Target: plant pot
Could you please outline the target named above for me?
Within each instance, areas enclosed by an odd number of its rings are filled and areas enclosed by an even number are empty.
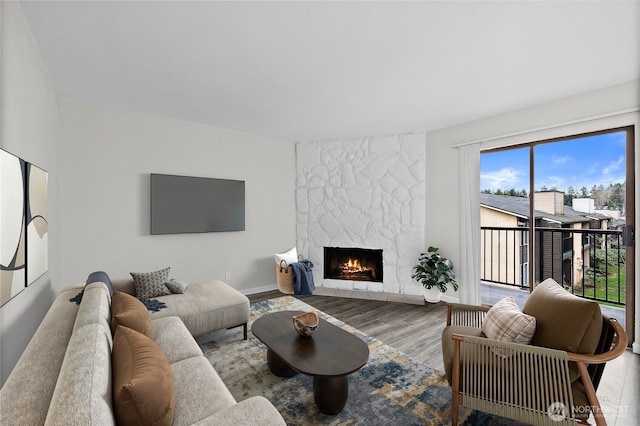
[[[432,287],[428,289],[424,287],[423,288],[424,301],[431,303],[436,303],[440,302],[442,293],[440,291],[437,287]]]

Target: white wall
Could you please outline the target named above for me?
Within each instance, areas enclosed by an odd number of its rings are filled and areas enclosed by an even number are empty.
[[[58,171],[56,146],[59,128],[57,96],[53,82],[45,67],[42,57],[17,2],[0,2],[1,18],[1,51],[2,63],[1,70],[2,116],[0,147],[5,150],[49,172],[49,272],[0,308],[0,384],[4,382],[51,304],[54,294],[53,284],[56,271],[59,235],[56,225],[58,219],[57,208]]]
[[[272,253],[281,252],[295,245],[295,145],[291,142],[246,135],[199,125],[61,100],[60,183],[60,286],[83,282],[88,274],[96,270],[104,270],[112,277],[128,276],[129,272],[151,271],[171,266],[171,276],[193,282],[221,279],[244,293],[266,288],[275,288],[275,265]],[[149,173],[159,173],[244,180],[246,195],[246,230],[239,232],[163,235],[149,235]],[[231,272],[231,280],[225,280],[225,272]]]
[[[441,246],[441,252],[456,264],[459,258],[458,228],[459,215],[458,184],[458,155],[454,145],[572,122],[635,108],[640,107],[640,79],[627,83],[567,98],[525,109],[511,112],[427,133],[426,174],[426,222],[425,237],[427,245]],[[511,136],[484,143],[482,149],[504,146],[630,125],[635,125],[636,201],[636,212],[640,212],[640,131],[640,115],[637,111],[619,115]],[[636,271],[636,295],[640,295],[640,271]],[[640,315],[640,297],[636,296],[636,312]],[[636,342],[640,342],[640,327],[636,326]],[[640,250],[636,249],[636,265],[640,264]],[[456,293],[451,293],[446,296],[457,297]],[[633,350],[640,351],[637,343]]]

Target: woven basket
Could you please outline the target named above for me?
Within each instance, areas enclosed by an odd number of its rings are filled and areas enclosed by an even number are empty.
[[[275,266],[276,271],[277,283],[279,291],[285,294],[294,294],[292,274],[292,268],[288,265],[284,259],[279,263],[281,264]],[[303,256],[299,255],[298,257],[299,261],[303,260]]]

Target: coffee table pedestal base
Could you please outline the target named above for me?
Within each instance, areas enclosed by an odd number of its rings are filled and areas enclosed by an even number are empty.
[[[348,380],[347,376],[337,376],[325,377],[315,376],[313,379],[313,390],[314,400],[319,411],[328,415],[335,415],[340,413],[346,404],[348,397]],[[298,374],[298,371],[294,370],[272,351],[268,348],[267,353],[267,362],[270,369],[273,374],[279,377],[292,377]]]
[[[329,415],[335,415],[340,413],[343,409],[346,403],[348,396],[348,381],[347,376],[341,376],[325,377],[315,376],[313,382],[313,394],[316,405],[320,412]]]
[[[272,350],[268,349],[267,352],[267,363],[272,373],[279,377],[292,377],[298,374],[298,372],[292,368],[282,360],[279,356],[275,354]]]

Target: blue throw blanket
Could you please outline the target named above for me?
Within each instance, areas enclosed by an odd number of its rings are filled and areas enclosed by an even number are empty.
[[[103,271],[97,271],[90,274],[85,282],[85,286],[92,283],[97,281],[102,282],[106,284],[109,290],[110,296],[114,295],[113,294],[113,287],[110,279],[107,273]],[[73,302],[79,305],[81,303],[84,292],[84,287],[80,292],[80,293],[75,296],[68,301]]]
[[[313,264],[311,261],[305,259],[300,262],[290,264],[292,271],[292,277],[294,293],[297,296],[311,296],[315,288],[312,272]]]
[[[113,287],[109,275],[102,271],[96,271],[89,275],[86,281],[85,286],[92,283],[97,281],[104,282],[107,286],[112,297],[113,293]],[[138,298],[144,305],[148,310],[153,312],[157,312],[162,309],[166,308],[166,303],[160,301],[156,299],[150,299]],[[79,305],[81,303],[84,293],[84,287],[78,294],[68,301],[75,303]]]

